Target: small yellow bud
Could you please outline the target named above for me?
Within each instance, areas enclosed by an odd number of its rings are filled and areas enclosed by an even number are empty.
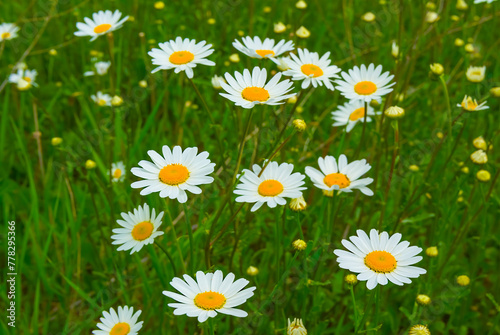
[[[297,102],[297,95],[295,95],[287,99],[287,103],[293,104]]]
[[[147,88],[148,86],[148,84],[146,80],[143,80],[139,81],[139,86],[143,88]]]
[[[210,25],[214,25],[216,22],[217,21],[213,18],[209,18],[207,21],[208,24]]]
[[[428,199],[432,199],[432,195],[430,193],[426,193],[425,195]]]
[[[456,15],[451,15],[451,20],[457,22],[460,20],[460,17]]]
[[[487,149],[487,144],[483,137],[481,135],[473,140],[473,144],[475,148],[485,150]]]
[[[398,58],[399,54],[399,47],[396,42],[397,41],[393,41],[391,49],[391,55],[396,59]]]
[[[240,30],[236,33],[240,36],[244,36],[245,34],[246,33],[242,30]]]
[[[410,170],[415,172],[419,171],[419,166],[415,165],[410,165],[409,168]]]
[[[285,25],[281,22],[279,22],[274,24],[274,32],[277,33],[282,33],[286,31],[286,25]]]
[[[99,51],[95,50],[91,50],[90,52],[90,56],[93,57],[98,57],[100,53]]]
[[[458,0],[456,6],[457,9],[460,10],[464,11],[468,9],[468,7],[467,3],[463,0]]]
[[[49,55],[54,56],[56,56],[58,53],[56,49],[50,49],[49,51]]]
[[[438,21],[440,18],[438,14],[438,13],[431,11],[429,12],[427,12],[425,18],[426,22],[430,23],[434,23]]]
[[[437,257],[438,255],[438,250],[436,246],[430,246],[432,247],[428,247],[425,252],[426,252],[427,256],[432,257]]]
[[[344,277],[345,282],[349,285],[354,285],[358,282],[357,277],[355,274],[349,274]]]
[[[472,45],[474,44],[469,43],[467,44],[466,44],[464,48],[466,52],[471,53],[473,53],[475,50],[474,46]]]
[[[488,160],[488,158],[486,152],[482,150],[477,150],[471,154],[470,158],[474,164],[486,164]]]
[[[476,175],[477,179],[482,182],[487,182],[491,179],[491,175],[489,171],[485,170],[479,170]]]
[[[121,106],[123,104],[123,100],[120,96],[116,95],[112,98],[111,103],[114,107]]]
[[[289,318],[288,322],[287,333],[289,335],[307,335],[307,331],[302,321],[302,319],[299,319],[295,318],[291,323]]]
[[[311,34],[309,30],[308,30],[303,26],[302,26],[296,31],[296,35],[301,38],[306,38],[310,37]]]
[[[427,305],[431,303],[431,298],[428,296],[423,294],[419,294],[418,296],[417,294],[416,302],[421,305]]]
[[[490,94],[494,97],[499,98],[500,96],[500,87],[494,87],[490,89]]]
[[[292,244],[293,248],[297,250],[298,251],[302,251],[306,249],[307,247],[307,243],[304,241],[300,239],[296,239]]]
[[[372,12],[368,12],[364,14],[363,14],[361,18],[366,22],[371,22],[375,20],[376,18],[375,14],[372,13]]]
[[[431,335],[431,333],[427,326],[423,325],[415,325],[411,327],[408,334],[411,335]]]
[[[155,44],[156,42],[156,40],[154,39],[149,39],[147,42],[150,44]]]
[[[463,173],[468,174],[470,171],[468,167],[466,166],[464,167],[462,167],[461,170]]]
[[[267,6],[263,8],[263,12],[266,13],[270,13],[272,10],[273,9],[269,6]]]
[[[126,21],[134,22],[135,21],[135,17],[133,16],[129,16],[128,20]]]
[[[426,8],[429,10],[435,10],[436,8],[436,4],[433,2],[427,2],[426,4]]]
[[[299,132],[303,132],[306,128],[306,124],[304,120],[300,119],[296,119],[293,121],[293,125],[295,129]]]
[[[307,204],[303,196],[298,197],[300,198],[295,198],[290,201],[289,207],[294,211],[302,211],[306,209],[307,205]]]
[[[299,105],[296,109],[296,112],[300,114],[304,111],[304,108],[300,106]]]
[[[464,275],[459,275],[456,280],[458,285],[462,286],[466,286],[470,284],[470,278],[468,276]]]
[[[85,162],[85,168],[91,170],[89,169],[94,169],[96,167],[96,163],[92,160],[91,161],[90,159]]]
[[[229,56],[229,60],[234,63],[236,63],[240,61],[240,58],[238,54],[234,53],[235,54],[232,54]]]
[[[460,196],[460,197],[457,198],[457,202],[459,202],[459,203],[464,201],[464,198]]]
[[[164,8],[165,6],[164,2],[160,1],[158,1],[154,3],[154,8],[160,10]]]
[[[439,63],[434,63],[430,65],[430,69],[432,73],[433,74],[437,76],[441,76],[444,72],[444,67]]]
[[[465,42],[461,39],[460,38],[456,38],[454,44],[455,46],[459,47],[463,46]]]
[[[214,75],[211,80],[212,86],[216,89],[221,89],[222,87],[221,83],[226,83],[226,80],[221,76]]]
[[[405,111],[403,108],[396,106],[392,106],[385,110],[384,114],[389,118],[396,119],[401,118],[405,115]]]
[[[55,83],[56,87],[62,87],[62,85],[63,87],[62,82],[58,81]]]
[[[306,9],[307,7],[307,3],[305,1],[301,0],[299,1],[295,4],[296,8],[301,9]]]
[[[381,103],[380,105],[380,102],[374,99],[372,100],[371,100],[369,104],[370,104],[371,107],[376,108],[380,107]]]
[[[53,137],[51,140],[51,144],[54,146],[56,146],[62,143],[63,141],[63,139],[59,137]]]
[[[247,274],[251,276],[255,276],[258,275],[259,271],[257,267],[251,266],[250,265],[247,269]]]
[[[442,139],[444,136],[445,135],[441,132],[438,132],[436,135],[437,138]]]

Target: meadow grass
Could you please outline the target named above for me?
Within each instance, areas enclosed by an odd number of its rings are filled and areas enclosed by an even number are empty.
[[[38,72],[38,86],[22,92],[6,82],[0,86],[0,126],[2,230],[2,264],[6,264],[7,221],[16,221],[17,310],[16,329],[7,326],[7,318],[1,317],[1,334],[85,334],[95,330],[103,311],[126,305],[142,310],[143,334],[209,334],[209,327],[185,316],[174,316],[167,304],[174,301],[160,294],[174,277],[199,270],[231,272],[257,287],[255,295],[240,307],[250,314],[242,319],[219,314],[212,322],[217,334],[286,334],[287,318],[302,318],[309,334],[404,334],[413,324],[426,324],[433,334],[500,334],[500,261],[498,176],[500,172],[499,101],[489,90],[500,83],[499,52],[500,7],[498,3],[474,5],[470,0],[466,11],[457,10],[455,1],[435,1],[433,10],[426,1],[337,1],[309,0],[307,9],[296,9],[294,1],[172,1],[159,11],[152,1],[45,1],[28,0],[17,2],[4,0],[0,6],[0,21],[20,25],[19,37],[2,45],[0,77],[2,83],[19,59]],[[212,76],[260,66],[277,72],[276,65],[269,60],[252,59],[236,51],[231,44],[241,31],[245,35],[294,40],[296,46],[321,53],[331,52],[332,63],[346,71],[356,65],[375,63],[395,75],[396,85],[377,108],[380,112],[393,105],[403,106],[406,115],[397,121],[379,115],[374,123],[360,124],[346,134],[341,127],[332,127],[331,112],[347,100],[337,92],[321,87],[303,90],[299,101],[278,106],[257,105],[252,111],[235,106],[211,86]],[[236,173],[272,157],[274,161],[292,163],[302,174],[306,166],[317,166],[317,157],[347,155],[349,161],[366,158],[373,168],[365,175],[372,178],[373,198],[356,191],[327,197],[306,178],[306,211],[294,212],[287,205],[250,212],[251,204],[235,203]],[[428,272],[402,288],[390,283],[370,291],[362,281],[352,287],[343,280],[349,272],[339,267],[332,250],[342,248],[341,239],[372,228],[403,235],[403,239],[424,249],[435,245],[439,251],[438,257],[426,256],[418,265]],[[216,164],[213,184],[203,185],[201,195],[190,194],[186,205],[160,198],[157,193],[143,196],[129,185],[138,179],[129,171],[152,150],[160,151],[163,145],[200,148]],[[216,66],[196,66],[193,81],[204,102],[183,72],[163,71],[153,74],[149,49],[178,36],[211,42],[215,51],[209,58]],[[110,237],[120,215],[146,203],[165,214],[160,230],[166,233],[137,253],[117,251]],[[133,17],[118,30],[91,43],[88,37],[74,37],[75,24],[99,10],[116,9]],[[468,157],[476,150],[471,141],[481,135],[488,144],[488,164],[479,167]],[[89,98],[99,90],[123,98],[122,107],[100,107]],[[106,76],[82,77],[90,68],[92,55],[113,62]],[[457,106],[466,94],[488,103],[489,110],[463,113]],[[124,182],[110,183],[110,163],[123,160],[127,170]],[[478,84],[467,80],[465,72],[469,65],[486,66],[486,78]],[[445,75],[431,79],[429,65],[441,62]],[[297,132],[290,121],[298,117],[308,123],[304,132]],[[482,183],[475,177],[480,168],[491,172],[491,180]],[[273,33],[273,24],[281,21],[290,26],[284,34]],[[291,244],[300,237],[308,243],[304,251],[295,251]],[[419,306],[415,299],[419,293],[430,296],[432,304]],[[299,38],[294,32],[303,25],[311,32],[310,38]],[[454,44],[457,37],[474,46],[474,53]],[[436,24],[424,21],[429,10],[440,13]],[[456,284],[458,275],[467,275],[471,281],[467,287]],[[364,22],[360,16],[369,11],[377,16],[374,22]],[[393,40],[400,46],[397,59],[390,55]],[[89,158],[97,163],[96,169],[84,168]],[[256,276],[246,274],[249,266],[259,268]],[[229,55],[239,53],[240,62],[229,62]],[[52,137],[62,137],[62,144],[51,145]],[[2,293],[2,314],[9,301]],[[173,266],[161,248],[166,249],[174,261]],[[246,142],[238,159],[242,137]],[[7,292],[5,279],[0,285]]]

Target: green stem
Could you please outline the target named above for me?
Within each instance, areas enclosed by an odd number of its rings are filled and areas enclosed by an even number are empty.
[[[182,268],[184,274],[187,273],[186,267],[184,261],[183,254],[179,244],[171,216],[168,207],[167,201],[166,199],[166,204],[167,206],[165,211],[166,213],[167,222],[171,229],[173,240],[175,243],[177,251],[181,260]]]
[[[305,241],[304,236],[301,225],[300,213],[301,212],[297,211],[296,215],[298,227],[300,236],[303,241],[304,239]]]
[[[188,213],[188,209],[186,203],[183,203],[184,213],[186,221],[188,231],[190,248],[190,268],[191,274],[194,274],[194,266],[195,262],[194,255],[194,246],[192,230],[192,226],[191,226]]]
[[[237,175],[239,171],[239,168],[241,163],[242,155],[244,147],[246,141],[246,137],[248,133],[250,126],[253,113],[253,108],[252,108],[249,113],[246,124],[245,131],[240,143],[238,154],[237,163],[235,171],[233,177],[233,185],[234,183]]]
[[[165,254],[169,260],[173,271],[175,276],[177,273],[173,258],[172,257],[169,252],[156,241],[154,241],[155,245],[157,245]]]
[[[447,106],[448,124],[448,133],[449,141],[451,144],[452,134],[452,115],[451,117],[452,112],[451,107],[447,85],[444,79],[443,75],[439,76],[439,77],[441,84],[442,84],[446,99]]]
[[[354,316],[354,320],[355,328],[358,322],[357,308],[356,303],[354,292],[354,285],[349,285],[352,300],[353,306]]]

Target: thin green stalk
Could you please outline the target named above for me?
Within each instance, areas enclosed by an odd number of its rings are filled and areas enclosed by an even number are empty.
[[[235,171],[233,175],[232,182],[233,180],[232,184],[234,184],[237,175],[239,171],[239,168],[241,163],[242,155],[244,147],[246,141],[246,137],[248,133],[250,126],[252,118],[253,112],[253,108],[252,108],[249,113],[247,120],[244,134],[240,142],[239,150],[238,152],[237,163]]]
[[[355,328],[358,323],[357,307],[354,292],[354,285],[349,285],[352,301],[353,305],[354,319]]]
[[[304,236],[301,225],[300,212],[301,211],[297,211],[296,214],[297,222],[300,236],[302,240],[304,240]]]
[[[446,82],[443,75],[442,75],[438,77],[440,78],[439,79],[443,87],[443,88],[445,95],[447,106],[448,126],[448,131],[449,143],[451,143],[452,135],[452,113],[449,95]]]
[[[183,203],[184,213],[186,221],[188,231],[190,248],[190,266],[191,274],[194,274],[194,267],[195,263],[194,254],[194,246],[192,230],[192,226],[191,226],[188,213],[188,209],[186,203]]]
[[[166,204],[167,205],[165,210],[166,214],[167,222],[171,229],[173,240],[174,241],[181,261],[183,273],[186,274],[187,270],[185,265],[182,251],[179,244],[173,223],[168,206],[167,200],[165,200]]]
[[[175,276],[177,273],[173,258],[172,257],[168,251],[156,241],[154,241],[155,245],[157,245],[165,254],[169,260],[174,274]]]

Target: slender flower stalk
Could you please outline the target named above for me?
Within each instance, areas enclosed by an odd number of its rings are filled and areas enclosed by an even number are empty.
[[[174,274],[175,276],[177,273],[177,271],[175,266],[174,261],[170,253],[169,253],[167,249],[162,246],[156,241],[153,243],[158,246],[165,254],[169,260]]]
[[[194,243],[193,239],[192,228],[189,217],[189,212],[186,203],[183,203],[184,214],[187,226],[189,239],[190,249],[190,267],[191,273],[194,273],[194,266],[195,262],[194,253]]]
[[[446,82],[443,75],[439,76],[439,79],[443,87],[443,88],[445,95],[447,106],[448,126],[448,135],[450,139],[449,141],[451,144],[452,134],[452,116],[451,105],[448,91]]]

